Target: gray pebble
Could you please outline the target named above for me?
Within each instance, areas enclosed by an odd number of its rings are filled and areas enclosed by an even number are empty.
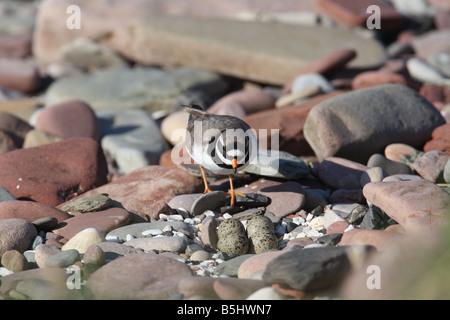
[[[220,191],[212,191],[214,192],[209,192],[199,197],[194,201],[190,209],[191,215],[196,216],[201,214],[207,210],[217,210],[221,207],[226,205],[226,196],[224,192]]]
[[[80,256],[79,252],[75,249],[71,249],[67,250],[61,251],[46,258],[44,263],[46,267],[56,267],[61,268],[68,267],[76,262],[80,260]]]
[[[78,199],[74,201],[68,203],[62,206],[60,209],[72,215],[76,215],[81,214],[87,212],[93,212],[103,210],[114,206],[115,202],[106,194],[93,194],[95,195],[86,196]]]
[[[393,161],[388,159],[384,156],[380,154],[373,154],[369,159],[367,163],[367,166],[371,168],[374,167],[381,167],[388,176],[396,174],[410,174],[412,173],[411,169],[407,164],[400,162]]]

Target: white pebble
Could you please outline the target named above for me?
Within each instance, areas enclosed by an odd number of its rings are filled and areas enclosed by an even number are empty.
[[[324,220],[322,216],[320,216],[312,219],[309,224],[312,228],[318,229],[322,229],[324,226]]]
[[[162,220],[166,221],[169,219],[166,217],[169,217],[165,214],[161,214],[163,213],[159,214],[159,219]]]
[[[105,237],[105,240],[111,242],[120,242],[120,240],[117,236],[111,235],[109,235]]]
[[[194,223],[198,223],[197,224],[202,222],[202,219],[201,219],[197,217],[196,217],[194,218],[193,219]]]
[[[189,214],[189,212],[183,208],[177,208],[177,211],[184,212],[187,217]]]
[[[292,222],[298,225],[300,225],[305,222],[305,219],[301,217],[297,216],[299,217],[294,217],[292,220]]]
[[[4,267],[0,267],[0,276],[6,276],[11,274],[15,272],[11,271],[8,269]]]
[[[353,225],[350,225],[343,231],[346,232],[351,230],[354,229]]]
[[[215,217],[215,213],[214,212],[210,210],[207,210],[202,213],[206,215],[204,216],[208,216]]]
[[[314,217],[314,215],[310,213],[309,213],[306,218],[307,223],[308,222],[311,221]]]
[[[128,234],[126,236],[126,241],[128,241],[134,238],[132,235]]]
[[[182,238],[186,237],[186,235],[184,233],[176,231],[174,231],[173,234],[175,236]]]
[[[168,221],[183,221],[184,219],[182,215],[168,215],[167,218]]]
[[[194,220],[191,218],[187,218],[183,220],[185,221],[184,222],[188,224],[192,224],[191,225],[195,224]]]
[[[224,215],[223,213],[223,218],[226,219],[231,219],[232,217],[233,216],[227,213],[225,213]]]
[[[314,243],[312,244],[307,245],[302,249],[314,248],[325,247],[325,245],[324,244]]]
[[[148,229],[150,230],[146,230],[142,232],[142,235],[146,236],[148,235],[157,236],[155,235],[160,235],[164,232],[162,230],[156,229]]]

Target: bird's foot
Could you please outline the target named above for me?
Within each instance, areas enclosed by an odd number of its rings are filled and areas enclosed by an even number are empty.
[[[203,194],[209,193],[214,191],[210,189],[209,186],[207,187],[205,187]]]
[[[231,200],[230,205],[232,207],[234,207],[235,201],[235,196],[238,195],[243,196],[241,197],[246,197],[246,195],[240,192],[236,191],[232,189],[225,193],[227,196],[231,196]]]

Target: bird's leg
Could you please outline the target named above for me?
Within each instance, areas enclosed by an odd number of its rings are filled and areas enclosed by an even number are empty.
[[[230,195],[231,197],[231,201],[230,206],[233,207],[234,207],[235,199],[235,195],[237,194],[243,197],[246,197],[246,195],[240,192],[234,190],[233,185],[232,178],[232,174],[230,174],[229,177],[230,189],[226,195]]]
[[[209,188],[208,180],[207,182],[205,171],[203,167],[204,166],[199,165],[201,170],[203,180],[205,188],[204,190],[204,194],[211,192],[213,191]]]

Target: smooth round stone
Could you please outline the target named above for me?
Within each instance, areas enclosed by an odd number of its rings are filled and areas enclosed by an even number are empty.
[[[113,206],[114,206],[115,202],[106,194],[95,194],[84,197],[78,198],[75,200],[67,203],[61,206],[61,210],[62,210],[72,215],[76,215],[88,212],[92,212],[104,210]]]
[[[409,174],[398,174],[390,176],[384,178],[382,181],[383,182],[394,182],[405,181],[418,180],[422,180],[423,178],[417,175]]]
[[[179,237],[174,236],[168,237],[170,236],[161,236],[163,237],[147,238],[138,238],[132,239],[123,243],[126,246],[130,246],[136,248],[142,249],[146,251],[156,250],[176,252],[184,252],[188,243],[187,239]]]
[[[100,268],[90,276],[86,287],[88,294],[87,298],[92,299],[111,299],[115,300],[130,299],[153,300],[166,300],[174,294],[179,292],[179,281],[183,278],[192,276],[192,272],[188,266],[181,262],[158,254],[148,254],[141,253],[137,254],[131,254],[110,262]]]
[[[450,78],[450,54],[445,52],[438,52],[440,53],[433,54],[427,57],[427,62],[433,66],[437,69],[444,75],[448,78]]]
[[[151,67],[136,67],[134,68],[114,68],[100,71],[90,74],[85,74],[79,77],[67,77],[56,80],[48,89],[46,96],[46,104],[53,104],[72,99],[81,99],[87,102],[95,111],[106,110],[120,110],[143,109],[151,113],[158,110],[174,111],[176,101],[183,92],[189,91],[196,86],[200,86],[204,89],[206,94],[222,94],[229,86],[221,76],[211,71],[192,68],[176,68],[168,71]]]
[[[27,270],[29,266],[26,258],[19,251],[15,250],[9,250],[4,253],[1,257],[1,263],[4,267],[13,272],[19,272],[25,270]]]
[[[369,183],[364,187],[363,192],[366,199],[386,213],[390,217],[400,224],[408,232],[425,233],[436,232],[440,230],[449,212],[450,202],[450,195],[446,191],[439,187],[434,183],[424,179],[405,181]]]
[[[16,198],[5,188],[0,186],[0,202],[7,201],[16,200]]]
[[[289,181],[281,183],[273,181],[265,180],[261,179],[252,183],[247,187],[241,187],[236,190],[244,193],[257,192],[271,199],[271,203],[266,208],[266,210],[273,213],[277,217],[283,217],[301,210],[305,204],[305,198],[306,200],[305,192],[301,184],[293,181]]]
[[[61,250],[63,251],[75,249],[81,254],[84,254],[89,247],[93,244],[97,244],[105,241],[105,239],[101,233],[94,228],[90,227],[84,229],[76,234],[70,238],[68,242],[62,246]]]
[[[37,229],[37,230],[48,231],[49,231],[58,224],[58,220],[54,217],[44,217],[33,221],[32,223],[34,224]]]
[[[142,253],[143,251],[142,249],[130,247],[131,246],[126,246],[122,244],[114,242],[103,242],[99,244],[98,243],[99,248],[103,251],[105,256],[105,260],[113,260],[119,257],[124,256],[131,254]]]
[[[256,89],[248,90],[244,89],[235,91],[224,96],[215,102],[208,110],[209,113],[224,115],[230,115],[240,117],[253,113],[273,108],[275,101],[274,97],[263,90]]]
[[[37,235],[37,231],[33,224],[25,220],[21,219],[0,219],[0,255],[10,250],[16,250],[20,252],[24,252],[30,247],[33,241]]]
[[[19,218],[24,219],[31,222],[37,220],[41,218],[55,218],[60,221],[70,218],[70,216],[64,212],[52,206],[43,203],[31,201],[19,200],[21,201],[8,201],[0,202],[0,219],[11,218]]]
[[[407,60],[407,68],[410,75],[416,80],[425,83],[444,83],[446,80],[444,76],[435,68],[426,62],[418,58],[414,57]]]
[[[445,182],[448,183],[450,183],[450,159],[449,159],[446,164],[444,170],[444,174],[443,174]]]
[[[45,259],[44,264],[47,267],[53,267],[64,268],[74,264],[75,262],[80,260],[80,253],[75,249],[70,249],[68,250],[64,250],[50,256]]]
[[[162,120],[161,125],[161,133],[165,139],[171,143],[174,146],[184,141],[189,114],[183,110],[177,111],[170,114]]]
[[[447,163],[450,159],[450,155],[444,152],[436,150],[432,150],[425,153],[421,156],[416,159],[413,164],[414,168],[419,175],[425,179],[433,182],[442,183],[444,182],[444,173],[445,167]]]
[[[76,189],[86,191],[102,185],[106,183],[108,170],[106,161],[103,151],[97,142],[90,138],[82,137],[73,138],[33,148],[19,149],[14,152],[10,152],[0,157],[0,168],[2,179],[2,185],[9,190],[17,198],[32,199],[37,207],[39,203],[51,206],[56,206],[73,197]]]
[[[127,224],[131,222],[132,216],[129,211],[118,207],[113,207],[108,209],[96,212],[88,212],[74,216],[61,222],[53,232],[61,235],[70,240],[73,236],[87,228],[94,228],[103,234]]]
[[[59,136],[42,130],[32,129],[26,135],[24,139],[23,148],[28,148],[35,147],[55,142],[58,142],[63,140],[63,138]]]
[[[199,262],[211,259],[210,254],[207,252],[203,250],[199,250],[197,251],[196,251],[190,256],[190,260],[193,261]]]
[[[197,199],[203,195],[198,193],[197,193],[195,194],[184,194],[178,195],[174,197],[167,203],[171,208],[175,209],[179,209],[180,208],[189,211],[191,210],[192,206]]]
[[[309,87],[281,96],[276,102],[276,107],[279,108],[287,106],[293,104],[299,104],[304,101],[308,98],[314,96],[318,94],[322,91],[321,87],[318,85],[314,85]]]
[[[372,167],[368,169],[361,175],[360,179],[361,185],[363,188],[367,183],[372,182],[381,182],[386,176],[385,172],[384,172],[383,168],[379,167]]]
[[[248,300],[285,300],[286,296],[283,295],[276,290],[272,287],[264,287],[254,292],[249,296],[245,299]]]
[[[213,218],[209,218],[208,220],[203,223],[201,230],[201,240],[203,244],[212,248],[216,248],[217,246],[218,237],[217,232],[217,224],[215,219]]]
[[[101,145],[104,150],[108,152],[115,161],[120,172],[124,173],[128,173],[138,168],[158,164],[160,156],[167,150],[167,145],[155,120],[153,120],[149,114],[143,110],[103,110],[96,112],[101,124],[102,136]]]
[[[445,119],[434,106],[416,91],[408,87],[396,84],[385,84],[364,89],[356,90],[340,94],[325,100],[316,105],[309,112],[303,127],[304,135],[319,160],[329,157],[341,157],[352,161],[366,162],[372,155],[391,143],[405,143],[417,148],[424,144],[434,128],[445,123]],[[341,120],[345,118],[345,123]]]
[[[287,251],[269,251],[271,252],[266,252],[250,256],[250,257],[242,262],[239,267],[237,274],[238,278],[251,278],[252,274],[259,271],[264,270],[269,262],[278,256]]]
[[[51,246],[47,244],[39,244],[35,249],[35,260],[37,265],[41,268],[45,267],[45,260],[50,256],[59,253],[61,250],[59,248]]]
[[[39,111],[35,119],[34,129],[45,131],[61,137],[65,139],[79,137],[88,137],[98,141],[100,138],[100,129],[99,122],[94,112],[90,106],[84,102],[79,100],[73,100],[47,106]]]
[[[190,209],[191,214],[195,216],[202,214],[205,210],[210,210],[214,211],[226,205],[226,196],[224,192],[220,191],[213,191],[202,195],[195,200]]]
[[[357,75],[352,81],[352,89],[357,90],[366,88],[378,85],[381,85],[391,83],[407,86],[407,82],[404,76],[396,73],[375,71],[369,71],[367,72],[363,72]]]
[[[244,254],[225,261],[218,265],[214,272],[215,275],[221,275],[233,277],[237,277],[238,275],[238,271],[242,263],[251,257],[255,256],[255,254]]]
[[[264,281],[251,279],[222,278],[218,278],[213,284],[214,289],[217,294],[221,299],[226,300],[236,299],[237,300],[242,300],[246,299],[249,295],[263,287],[266,287],[267,285]]]
[[[369,159],[367,163],[367,166],[371,168],[374,167],[381,167],[386,174],[386,175],[403,174],[411,174],[412,172],[410,167],[404,163],[392,161],[387,159],[387,158],[380,154],[373,154]]]
[[[427,142],[426,143],[422,149],[426,152],[433,150],[437,150],[447,152],[445,153],[450,154],[450,123],[446,123],[434,129],[432,133],[432,139]]]
[[[96,244],[91,244],[86,251],[83,256],[83,262],[87,264],[92,264],[98,266],[102,265],[104,263],[105,259],[105,254],[101,248]]]
[[[293,82],[292,86],[291,91],[292,92],[300,91],[308,88],[312,86],[319,86],[321,90],[325,93],[330,92],[334,90],[334,88],[331,84],[325,77],[320,74],[316,73],[312,73],[310,74],[306,74],[298,76]]]
[[[33,250],[39,245],[44,243],[45,241],[43,237],[39,235],[34,239],[34,240],[31,247]]]
[[[389,160],[398,162],[402,161],[402,156],[411,156],[419,151],[416,149],[406,144],[400,143],[392,143],[394,144],[390,144],[385,148],[384,153],[385,157]]]
[[[200,296],[207,298],[205,299],[217,300],[218,297],[213,288],[213,283],[216,279],[212,277],[186,277],[181,279],[179,283],[179,292],[183,295],[184,299],[190,299],[191,297]]]

